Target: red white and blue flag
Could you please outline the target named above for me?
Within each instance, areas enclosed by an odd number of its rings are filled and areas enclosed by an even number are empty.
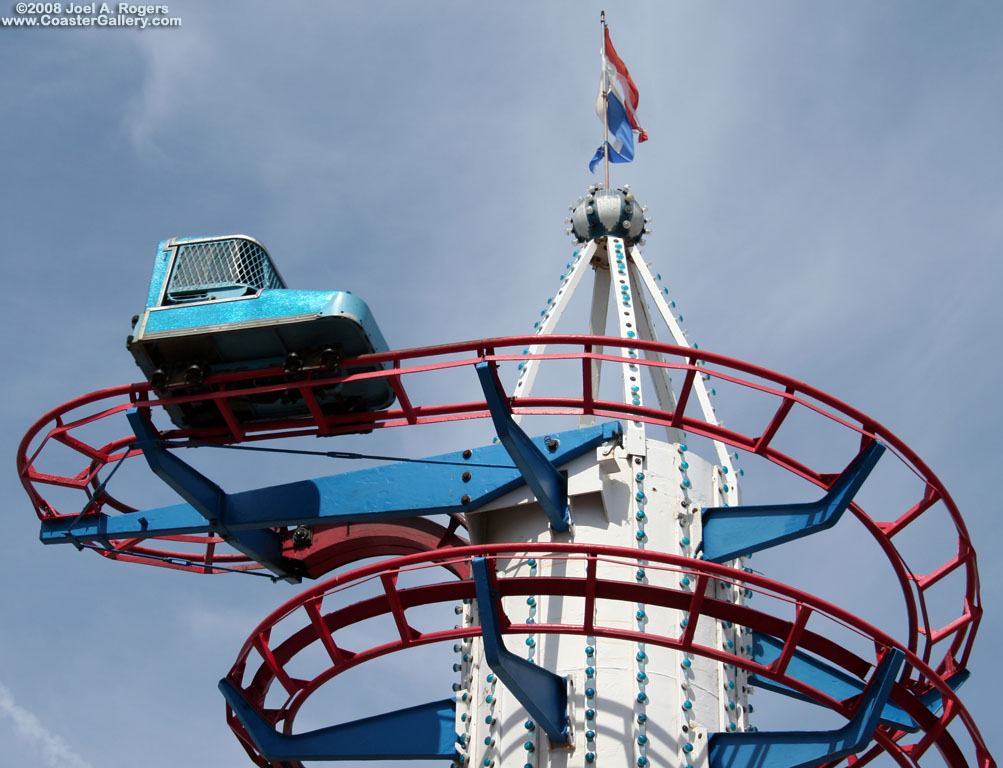
[[[610,140],[599,147],[589,165],[590,171],[594,172],[595,167],[603,158],[608,147],[609,160],[616,163],[629,162],[634,159],[634,132],[638,134],[637,138],[639,142],[647,141],[648,136],[639,123],[636,114],[640,94],[626,66],[613,47],[608,28],[604,28],[604,47],[603,68],[596,108],[600,121],[605,116],[609,132]]]

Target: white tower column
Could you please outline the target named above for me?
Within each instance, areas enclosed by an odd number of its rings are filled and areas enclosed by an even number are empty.
[[[514,623],[598,626],[594,633],[503,635],[507,649],[571,681],[571,742],[555,746],[487,665],[480,639],[472,636],[459,647],[457,722],[463,765],[484,768],[671,766],[701,768],[707,763],[707,732],[743,730],[748,726],[745,675],[728,665],[665,646],[665,639],[679,640],[690,619],[684,610],[635,602],[596,599],[588,617],[584,597],[531,593],[502,598],[503,611]],[[467,515],[472,544],[568,542],[626,547],[636,552],[633,562],[597,560],[597,577],[692,593],[698,581],[684,570],[655,567],[644,558],[651,551],[696,557],[701,545],[700,508],[738,502],[737,488],[723,479],[734,476],[726,446],[716,445],[717,465],[693,454],[681,429],[667,428],[667,442],[647,436],[643,421],[623,419],[623,445],[575,458],[567,467],[571,530],[555,534],[528,487],[521,488]],[[619,396],[626,405],[643,406],[645,388],[660,411],[673,412],[678,399],[665,369],[640,364],[640,355],[658,361],[657,353],[644,353],[631,344],[634,339],[657,340],[653,319],[660,316],[677,346],[689,344],[636,245],[644,229],[641,212],[629,192],[594,189],[574,211],[575,230],[584,243],[568,264],[558,292],[549,300],[536,327],[540,340],[525,351],[530,355],[541,353],[589,268],[593,273],[589,334],[604,335],[612,309],[621,362]],[[528,555],[497,561],[498,571],[507,578],[586,577],[586,559]],[[696,625],[695,643],[730,650],[742,643],[741,628],[705,618]],[[529,396],[541,362],[530,358],[521,364],[514,397]],[[695,375],[692,387],[705,419],[716,424],[703,376]],[[711,581],[706,584],[706,596],[740,602],[739,589]],[[479,626],[477,600],[463,606],[462,625]],[[598,394],[602,368],[597,360],[592,367],[592,391]],[[604,636],[619,630],[638,633],[628,639]],[[653,371],[650,381],[642,381],[641,368]],[[594,416],[583,415],[580,424],[593,424]]]

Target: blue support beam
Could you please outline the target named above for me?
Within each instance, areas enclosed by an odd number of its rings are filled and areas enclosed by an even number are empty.
[[[807,536],[835,525],[885,450],[883,445],[875,441],[862,451],[836,480],[826,494],[819,501],[803,503],[770,505],[705,508],[702,513],[704,559],[718,563],[727,561]]]
[[[260,563],[279,578],[294,583],[299,583],[301,565],[282,556],[282,543],[278,533],[267,528],[262,528],[237,532],[227,528],[226,519],[229,515],[230,498],[222,489],[203,475],[168,451],[163,445],[155,428],[139,410],[134,408],[128,411],[127,418],[138,439],[137,443],[152,471],[184,499],[209,523],[209,530],[219,535],[237,550]]]
[[[792,731],[725,733],[714,733],[709,738],[709,768],[809,768],[840,760],[865,748],[871,741],[905,658],[900,650],[892,649],[886,655],[861,699],[854,717],[842,728],[829,731]]]
[[[485,659],[491,670],[516,698],[548,736],[552,744],[567,744],[570,736],[567,683],[565,679],[507,650],[502,639],[502,618],[499,595],[492,582],[491,568],[486,559],[481,557],[472,560],[472,573],[475,586]]]
[[[482,362],[475,365],[476,370],[498,437],[530,488],[549,519],[552,530],[559,532],[567,531],[570,526],[570,520],[567,491],[567,481],[548,457],[513,420],[509,406],[493,365],[487,362]]]
[[[865,688],[864,682],[801,651],[795,651],[787,666],[787,672],[793,677],[837,700],[843,701],[862,693]],[[783,642],[773,636],[754,631],[752,638],[753,660],[766,666],[772,663],[782,654]],[[906,732],[916,732],[920,728],[902,708],[890,700],[881,712],[880,723]],[[818,702],[788,687],[762,676],[751,674],[748,679],[751,685],[814,704]],[[920,696],[920,700],[934,715],[938,714],[943,705],[942,696],[935,688]],[[970,676],[968,670],[961,670],[948,677],[946,683],[956,691]]]
[[[525,484],[523,476],[501,444],[430,457],[420,461],[399,462],[341,474],[228,494],[157,443],[155,433],[143,432],[147,441],[153,446],[160,468],[190,486],[191,502],[124,514],[101,514],[42,522],[40,539],[47,544],[91,542],[105,543],[117,540],[220,531],[222,526],[232,534],[286,526],[340,524],[472,511]],[[559,444],[550,457],[557,467],[619,437],[622,429],[616,421],[553,435]],[[532,440],[541,452],[546,449],[544,437]],[[192,502],[197,501],[218,523],[197,509]],[[217,503],[222,493],[226,503]]]
[[[456,759],[455,700],[446,699],[298,734],[284,734],[275,730],[228,680],[222,679],[219,688],[260,753],[269,761],[338,760]]]
[[[927,709],[935,716],[939,716],[943,710],[944,705],[942,693],[938,689],[934,688],[919,696],[920,700]],[[945,679],[946,684],[950,687],[952,691],[957,691],[970,677],[970,672],[966,669],[960,669]]]
[[[866,686],[864,682],[832,666],[801,651],[795,651],[787,666],[787,674],[840,702],[862,694]],[[784,642],[772,636],[753,631],[752,639],[753,659],[760,664],[769,665],[781,656]],[[889,700],[881,712],[880,723],[913,733],[918,730],[918,726],[901,707]],[[754,674],[749,677],[750,684],[814,704],[818,702],[784,685]]]

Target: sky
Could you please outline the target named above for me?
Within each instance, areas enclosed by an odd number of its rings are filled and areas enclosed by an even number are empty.
[[[130,318],[143,307],[156,244],[171,236],[246,233],[264,242],[291,287],[351,290],[367,301],[392,348],[527,333],[573,250],[563,232],[567,208],[594,180],[586,166],[602,136],[594,111],[599,59],[599,4],[590,1],[488,4],[452,2],[202,3],[180,0],[168,9],[182,26],[162,29],[0,29],[0,65],[4,73],[0,241],[6,298],[0,305],[5,374],[0,412],[10,465],[1,478],[8,530],[0,613],[0,764],[47,766],[241,766],[247,761],[225,724],[217,684],[254,625],[298,588],[239,576],[206,577],[120,564],[37,541],[37,521],[13,469],[14,449],[31,422],[49,409],[86,392],[141,379],[124,345]],[[913,447],[951,490],[978,548],[986,613],[963,698],[997,755],[1003,744],[993,721],[1001,677],[990,648],[1002,629],[998,499],[1002,309],[996,293],[1003,282],[1003,47],[998,44],[1003,8],[994,2],[683,2],[606,3],[612,37],[641,90],[640,117],[650,137],[631,165],[613,167],[613,184],[628,183],[654,217],[645,255],[670,285],[692,339],[706,349],[763,365],[819,387],[877,419]],[[866,585],[872,576],[852,544],[859,530],[837,526],[843,550],[801,548],[764,563],[776,572]],[[376,700],[444,681],[429,671],[405,679],[399,668],[356,680]],[[376,438],[366,445],[421,457],[455,448],[441,432]],[[241,468],[220,459],[220,474],[239,483]]]

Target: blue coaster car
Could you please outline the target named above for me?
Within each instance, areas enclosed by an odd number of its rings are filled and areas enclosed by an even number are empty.
[[[258,378],[254,384],[266,385],[300,379],[307,371],[328,371],[335,375],[375,370],[377,366],[341,368],[341,360],[388,348],[366,304],[348,291],[311,291],[288,289],[262,245],[250,237],[236,236],[210,238],[173,238],[159,244],[145,312],[133,319],[134,333],[126,343],[147,379],[159,393],[180,396],[205,392],[204,378],[216,373],[284,368],[284,375]],[[326,415],[379,410],[389,407],[396,398],[387,379],[374,379],[313,389],[319,404]],[[230,401],[235,415],[242,424],[308,416],[307,405],[295,389]],[[224,427],[222,415],[211,401],[168,406],[170,417],[181,428]]]

